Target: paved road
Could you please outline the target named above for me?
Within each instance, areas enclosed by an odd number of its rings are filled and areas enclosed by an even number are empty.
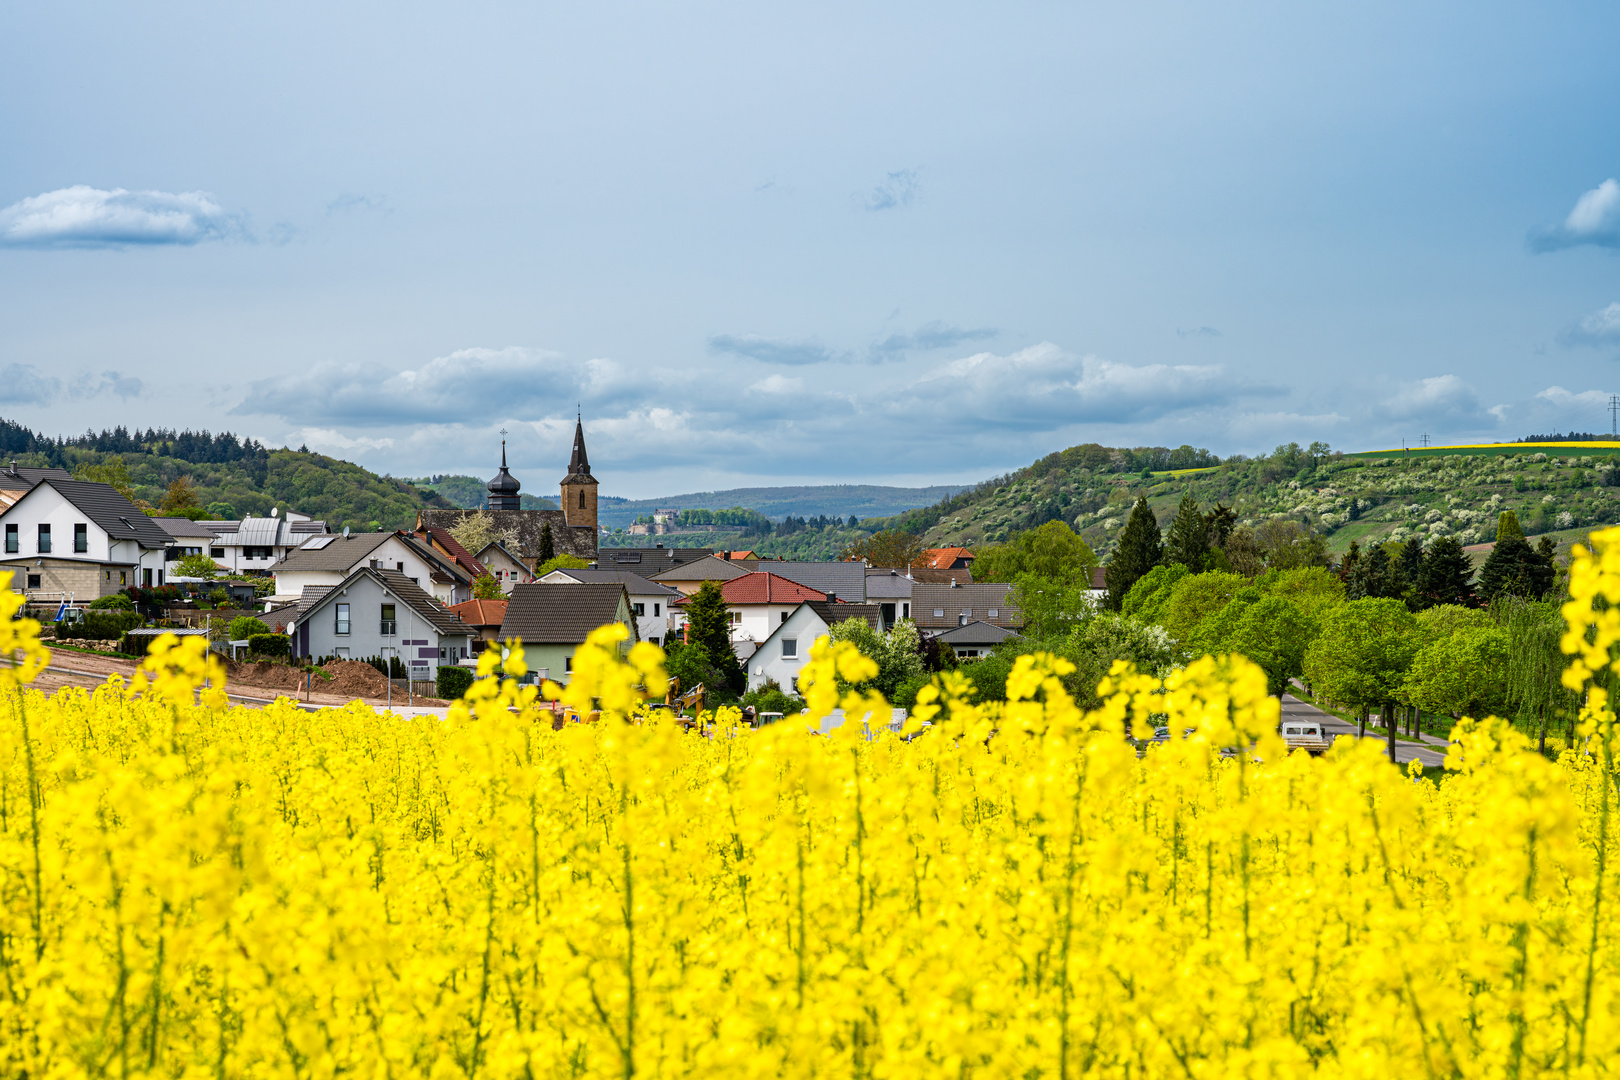
[[[1282,697],[1282,717],[1284,721],[1301,720],[1320,721],[1325,732],[1333,733],[1337,737],[1358,737],[1359,726],[1341,719],[1289,694]],[[1443,764],[1446,751],[1446,741],[1427,735],[1422,743],[1413,742],[1399,735],[1396,744],[1397,763],[1405,764],[1415,756],[1426,766],[1438,766]],[[1375,728],[1369,725],[1367,737],[1387,745],[1387,733],[1381,728]]]

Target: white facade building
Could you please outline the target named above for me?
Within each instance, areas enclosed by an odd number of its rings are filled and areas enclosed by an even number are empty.
[[[50,477],[40,481],[0,514],[0,535],[4,535],[0,568],[15,572],[11,588],[39,599],[87,602],[132,586],[154,587],[165,584],[165,554],[172,538],[155,522],[107,484]]]

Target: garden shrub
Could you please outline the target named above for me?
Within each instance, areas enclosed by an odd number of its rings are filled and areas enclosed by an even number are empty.
[[[265,633],[251,635],[248,639],[248,650],[251,655],[268,658],[284,658],[290,656],[291,639],[285,635]]]
[[[474,681],[474,672],[470,669],[453,666],[439,666],[437,670],[436,691],[439,698],[449,700],[460,699]]]

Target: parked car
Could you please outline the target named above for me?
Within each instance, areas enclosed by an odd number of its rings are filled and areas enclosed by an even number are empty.
[[[1282,725],[1282,736],[1285,744],[1289,751],[1304,750],[1313,756],[1319,756],[1331,747],[1334,735],[1323,731],[1322,726],[1319,721],[1284,721]]]

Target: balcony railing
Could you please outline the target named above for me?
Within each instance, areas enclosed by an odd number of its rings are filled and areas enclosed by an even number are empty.
[[[396,636],[397,632],[397,620],[380,620],[380,632],[381,636],[388,637]]]

